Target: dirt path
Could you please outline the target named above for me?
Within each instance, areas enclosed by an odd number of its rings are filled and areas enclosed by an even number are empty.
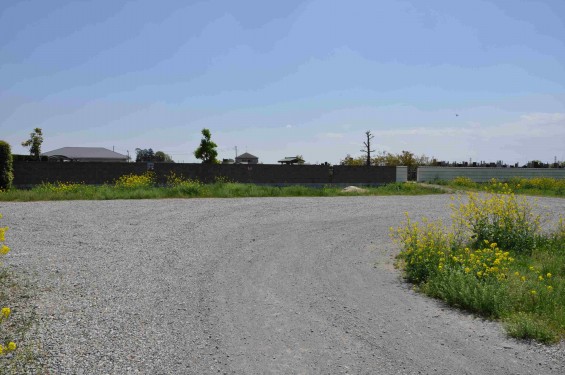
[[[452,310],[411,290],[399,277],[391,262],[396,250],[388,237],[389,227],[399,224],[406,210],[414,217],[448,217],[449,196],[389,197],[161,200],[89,202],[0,203],[13,253],[8,263],[34,272],[41,288],[38,310],[42,324],[41,333],[51,373],[238,374],[555,374],[565,373],[564,345],[550,348],[509,340],[498,325]],[[541,200],[543,210],[555,214],[565,212],[565,200]]]

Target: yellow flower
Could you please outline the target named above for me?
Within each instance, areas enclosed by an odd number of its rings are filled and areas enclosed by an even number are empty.
[[[521,279],[522,282],[525,282],[526,281],[526,277],[522,276]]]
[[[1,314],[6,318],[8,318],[9,317],[11,313],[11,309],[8,307],[4,307],[3,309],[2,307]]]
[[[534,290],[532,290],[529,292],[533,295],[536,295],[538,293]]]
[[[470,272],[470,268],[468,267],[467,266],[464,270],[465,273],[469,273]]]
[[[4,351],[4,349],[2,345],[0,343],[0,355],[2,355]]]
[[[553,289],[553,287],[551,286],[547,286],[547,289],[550,293]]]
[[[551,278],[552,276],[552,274],[551,273],[547,273],[546,276],[547,278]]]
[[[10,251],[10,248],[7,246],[3,244],[2,245],[0,249],[0,254],[5,255]]]
[[[517,270],[514,274],[515,276],[519,276],[520,274]]]
[[[12,351],[16,350],[17,346],[14,342],[9,342],[7,347],[8,349],[8,350]]]
[[[539,275],[541,276],[538,276],[538,280],[541,281],[545,280],[544,279],[543,276]]]

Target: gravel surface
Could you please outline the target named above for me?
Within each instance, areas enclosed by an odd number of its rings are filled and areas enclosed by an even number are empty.
[[[389,227],[398,225],[408,210],[412,217],[448,218],[450,195],[409,197],[361,197],[151,200],[0,203],[3,224],[10,226],[6,242],[13,248],[6,262],[29,273],[38,285],[37,309],[46,367],[53,374],[340,374],[565,374],[565,345],[549,347],[507,339],[500,325],[452,309],[412,291],[391,265],[397,250],[388,237]],[[565,199],[540,199],[541,210],[554,215],[565,212]]]

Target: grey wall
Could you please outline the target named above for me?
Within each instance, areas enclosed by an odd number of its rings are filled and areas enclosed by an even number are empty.
[[[476,182],[487,182],[494,178],[501,180],[506,180],[515,177],[531,178],[536,177],[548,177],[560,179],[565,179],[565,169],[549,168],[496,168],[474,167],[419,167],[417,171],[417,182],[429,182],[437,179],[444,180],[451,180],[457,177],[467,177]]]

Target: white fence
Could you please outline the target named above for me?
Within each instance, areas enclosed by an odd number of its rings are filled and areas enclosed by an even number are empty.
[[[467,177],[476,182],[487,182],[494,178],[501,180],[507,180],[513,177],[531,178],[538,177],[549,177],[559,179],[565,179],[565,168],[504,168],[470,167],[418,167],[417,172],[417,182],[429,182],[435,180],[451,180],[457,177]]]

